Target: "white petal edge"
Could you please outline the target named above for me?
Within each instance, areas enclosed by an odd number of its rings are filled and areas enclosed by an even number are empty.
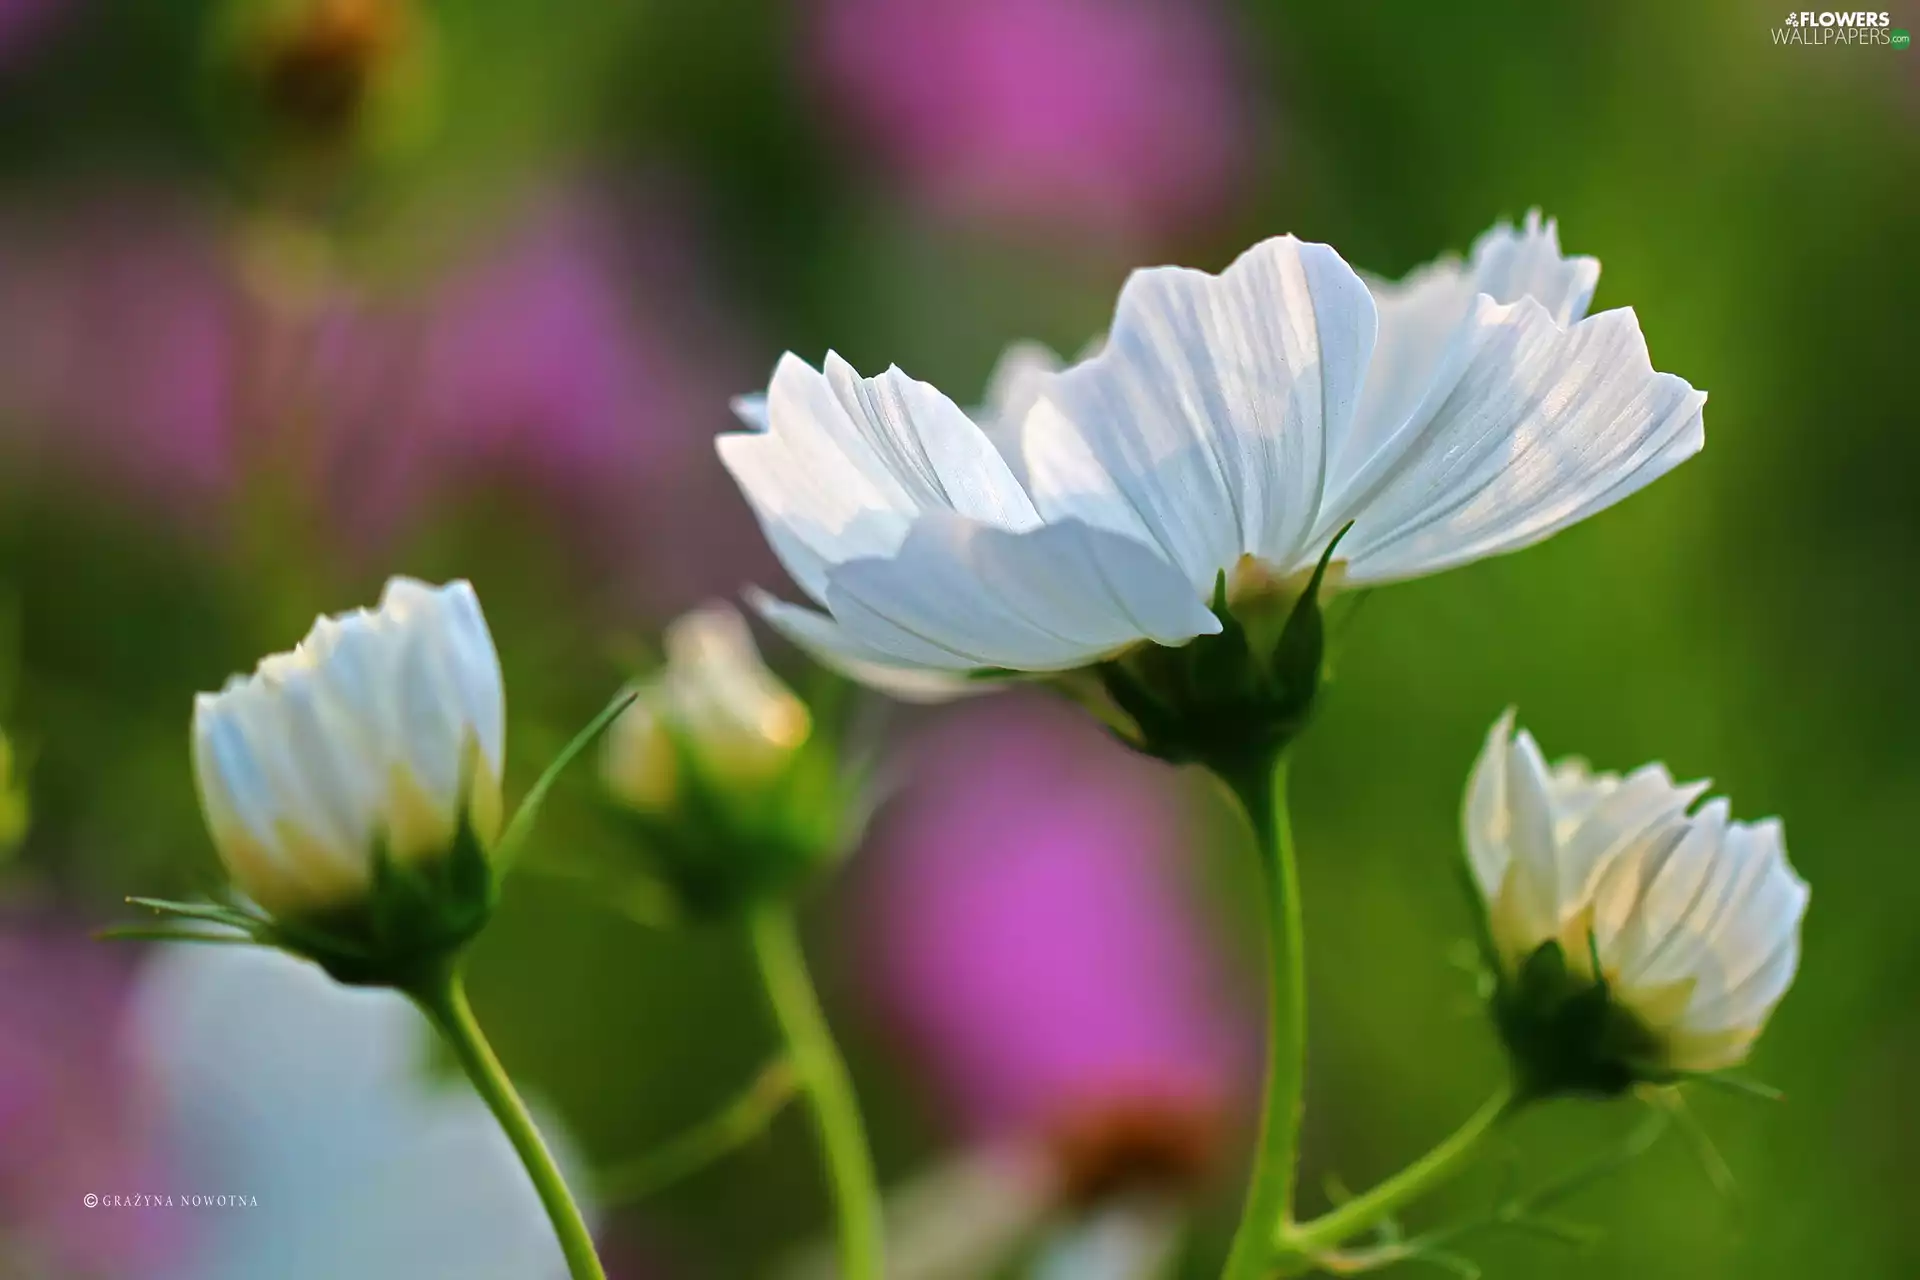
[[[1217,276],[1177,266],[1136,270],[1123,289],[1106,344],[1098,355],[1056,376],[1022,427],[1022,451],[1035,503],[1049,520],[1071,517],[1157,545],[1202,595],[1246,553],[1280,564],[1298,558],[1319,523],[1327,459],[1349,429],[1372,348],[1376,321],[1372,299],[1357,274],[1330,248],[1282,235],[1251,247]]]
[[[1365,277],[1379,312],[1378,337],[1352,431],[1330,464],[1329,505],[1340,506],[1350,495],[1350,484],[1367,463],[1399,434],[1430,387],[1460,326],[1469,318],[1477,293],[1506,304],[1528,296],[1540,302],[1559,325],[1570,325],[1584,316],[1601,271],[1597,258],[1561,254],[1556,223],[1535,209],[1528,213],[1520,230],[1503,221],[1476,238],[1467,263],[1449,255],[1422,266],[1398,282]]]
[[[983,667],[1030,671],[1066,670],[1089,664],[1142,640],[1176,646],[1202,634],[1217,634],[1221,625],[1171,565],[1140,543],[1072,519],[1017,533],[942,512],[918,520],[895,558],[858,561],[836,567],[830,575],[827,604],[837,621],[865,644],[900,663],[958,670]]]
[[[756,587],[745,592],[746,601],[778,632],[831,670],[901,701],[918,704],[933,704],[991,691],[995,686],[992,682],[970,679],[954,672],[900,664],[853,637],[828,614],[783,601]]]
[[[1654,372],[1636,319],[1629,308],[1605,312],[1563,329],[1534,299],[1499,305],[1482,295],[1403,442],[1371,463],[1351,504],[1356,526],[1345,543],[1349,584],[1375,584],[1420,576],[1531,545],[1641,489],[1698,451],[1704,442],[1701,412],[1706,396],[1676,376]]]

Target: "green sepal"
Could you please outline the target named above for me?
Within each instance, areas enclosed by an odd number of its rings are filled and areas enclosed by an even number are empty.
[[[449,962],[488,922],[497,900],[497,883],[484,842],[472,828],[462,805],[462,820],[447,852],[403,861],[392,858],[383,839],[373,852],[371,881],[365,894],[351,904],[305,914],[269,916],[249,903],[191,903],[139,897],[126,899],[163,917],[165,924],[111,926],[97,935],[105,939],[257,944],[311,960],[342,984],[415,990],[423,977]]]
[[[302,941],[307,953],[344,984],[415,989],[421,977],[465,946],[488,923],[498,899],[497,879],[485,846],[464,817],[451,848],[439,857],[400,860],[392,857],[383,842],[374,854],[372,888],[365,902],[334,917],[297,923],[310,937]]]
[[[1468,851],[1461,841],[1452,862],[1456,883],[1460,886],[1472,920],[1473,932],[1471,942],[1483,979],[1498,985],[1502,971],[1502,959],[1499,946],[1493,934],[1490,905],[1474,871]]]
[[[856,844],[867,819],[868,768],[845,765],[826,739],[818,735],[792,753],[781,770],[751,783],[716,778],[702,765],[697,748],[670,728],[666,737],[674,749],[677,783],[672,803],[663,811],[640,810],[609,797],[603,801],[610,822],[625,834],[628,846],[642,863],[641,883],[666,890],[675,920],[696,921],[731,917],[762,901],[790,896],[837,862]],[[623,873],[611,870],[606,877],[617,889]]]
[[[1557,1096],[1615,1097],[1650,1079],[1645,1064],[1659,1060],[1661,1040],[1627,1009],[1613,1000],[1607,982],[1571,967],[1558,941],[1548,941],[1531,953],[1514,973],[1503,975],[1493,998],[1494,1021],[1511,1057],[1519,1095],[1533,1100]]]
[[[1287,699],[1290,713],[1305,718],[1320,687],[1326,647],[1324,617],[1319,597],[1326,573],[1339,544],[1353,526],[1351,520],[1335,534],[1321,555],[1305,590],[1294,606],[1274,647],[1269,666],[1275,683]]]
[[[495,848],[493,860],[501,877],[510,869],[523,849],[548,794],[566,768],[611,726],[614,721],[638,698],[638,691],[627,690],[616,696],[556,754],[523,798]]]
[[[1228,607],[1227,574],[1222,570],[1217,576],[1210,610],[1220,622],[1221,630],[1215,635],[1198,637],[1176,652],[1185,660],[1185,682],[1199,700],[1210,703],[1259,697],[1270,692],[1270,675],[1255,662],[1247,629]]]
[[[1045,674],[1023,671],[1001,667],[983,667],[970,669],[961,674],[966,681],[990,684],[1022,682],[1032,682],[1045,679]]]
[[[1696,1084],[1738,1096],[1773,1103],[1784,1103],[1787,1099],[1786,1094],[1774,1086],[1729,1070],[1709,1071],[1691,1071],[1668,1068],[1655,1064],[1647,1064],[1640,1068],[1643,1080],[1649,1084],[1675,1086],[1686,1084]]]
[[[1094,667],[1106,694],[1132,723],[1133,732],[1120,735],[1137,749],[1173,763],[1200,763],[1226,777],[1241,777],[1268,765],[1310,721],[1321,685],[1326,645],[1319,593],[1345,527],[1326,546],[1303,593],[1293,603],[1275,641],[1262,652],[1261,630],[1229,606],[1225,571],[1216,576],[1210,608],[1221,624],[1218,633],[1197,637],[1180,647],[1140,646]]]

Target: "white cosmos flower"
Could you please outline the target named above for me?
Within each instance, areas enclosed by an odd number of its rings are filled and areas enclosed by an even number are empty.
[[[1665,1046],[1665,1066],[1682,1071],[1711,1071],[1740,1062],[1793,980],[1799,959],[1799,932],[1810,891],[1788,864],[1780,821],[1734,822],[1727,800],[1718,798],[1689,813],[1709,783],[1676,784],[1663,765],[1650,764],[1625,776],[1595,772],[1578,758],[1548,766],[1530,733],[1516,730],[1511,709],[1492,728],[1468,784],[1462,824],[1473,873],[1487,904],[1490,935],[1510,976],[1540,945],[1558,941],[1571,970],[1589,975],[1596,954],[1614,1002],[1631,1011]]]
[[[1701,392],[1652,368],[1634,314],[1625,308],[1582,319],[1599,269],[1593,259],[1561,257],[1552,222],[1485,234],[1467,264],[1436,263],[1400,284],[1366,283],[1331,248],[1282,236],[1254,246],[1218,275],[1169,266],[1136,271],[1122,291],[1108,338],[1097,353],[1064,371],[1048,371],[1043,352],[1019,352],[976,421],[938,390],[893,368],[867,379],[832,352],[818,372],[791,353],[780,360],[767,393],[736,406],[753,431],[721,436],[717,446],[789,574],[825,613],[757,595],[756,604],[776,626],[829,662],[891,688],[924,693],[978,669],[1049,671],[1080,667],[1144,641],[1173,646],[1221,628],[1206,603],[1223,570],[1242,591],[1301,573],[1350,520],[1332,581],[1351,586],[1415,577],[1532,544],[1640,489],[1702,447]]]
[[[637,687],[635,700],[609,727],[602,749],[602,778],[612,796],[640,810],[669,807],[678,792],[683,753],[708,779],[739,784],[763,782],[780,772],[809,737],[812,722],[806,706],[764,665],[744,618],[728,604],[710,604],[676,619],[665,632],[666,661],[660,671]]]
[[[194,766],[203,808],[218,851],[237,887],[273,914],[307,913],[351,903],[367,892],[378,847],[400,862],[446,853],[464,817],[485,844],[498,833],[505,724],[504,697],[498,659],[476,596],[464,580],[435,588],[407,577],[390,579],[376,608],[320,619],[294,651],[265,657],[251,676],[232,676],[220,693],[196,696],[193,717]]]
[[[448,1276],[465,1280],[562,1280],[568,1270],[540,1201],[505,1135],[477,1095],[456,1080],[433,1078],[431,1033],[416,1008],[396,992],[340,986],[312,965],[267,948],[179,946],[155,949],[143,967],[126,1028],[157,1108],[170,1185],[139,1190],[246,1197],[243,1208],[187,1210],[186,1249],[173,1265],[142,1273],[149,1280],[398,1280]],[[569,1175],[577,1167],[568,1133],[536,1104],[542,1134]]]

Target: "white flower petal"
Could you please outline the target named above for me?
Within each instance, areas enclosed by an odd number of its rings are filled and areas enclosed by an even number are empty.
[[[1099,355],[1055,377],[1044,395],[1056,411],[1030,415],[1022,439],[1035,501],[1049,520],[1072,515],[1097,526],[1130,531],[1114,510],[1116,495],[1130,507],[1140,525],[1202,594],[1245,553],[1288,566],[1302,557],[1318,522],[1327,456],[1349,429],[1374,339],[1375,309],[1362,281],[1330,248],[1282,236],[1253,247],[1217,276],[1174,266],[1135,271],[1123,289],[1106,346]]]
[[[1005,349],[989,375],[982,403],[973,415],[981,430],[1001,454],[1015,478],[1025,485],[1028,477],[1021,451],[1021,426],[1053,377],[1062,367],[1062,360],[1049,348],[1035,341],[1016,342]]]
[[[869,445],[853,428],[823,376],[791,353],[781,358],[765,398],[735,401],[744,419],[761,418],[763,430],[723,435],[716,440],[717,453],[749,501],[775,553],[796,583],[816,600],[824,596],[826,567],[853,557],[889,554],[902,540],[917,506]]]
[[[1512,858],[1509,835],[1509,813],[1506,751],[1514,731],[1516,710],[1510,706],[1490,730],[1470,774],[1463,811],[1463,834],[1473,872],[1483,896],[1490,901],[1501,892]]]
[[[1512,735],[1511,712],[1496,723],[1469,782],[1465,806],[1468,848],[1498,933],[1505,963],[1512,965],[1546,942],[1593,947],[1614,1000],[1641,1017],[1662,1042],[1665,1065],[1682,1070],[1717,1070],[1742,1058],[1795,975],[1808,889],[1788,864],[1779,822],[1731,823],[1729,803],[1719,798],[1688,814],[1707,783],[1677,784],[1661,765],[1648,765],[1620,780],[1565,761],[1549,773],[1525,731]],[[1520,833],[1543,830],[1538,807],[1555,795],[1580,809],[1577,821],[1549,820],[1547,842],[1557,877],[1552,914],[1543,920],[1531,896],[1540,855],[1527,849]],[[1497,760],[1505,761],[1504,777],[1495,777]]]
[[[1354,478],[1407,424],[1435,378],[1457,332],[1471,314],[1476,296],[1483,293],[1501,304],[1532,296],[1561,326],[1582,318],[1600,273],[1597,259],[1561,255],[1556,225],[1533,210],[1520,231],[1503,222],[1483,234],[1474,244],[1469,263],[1446,257],[1421,268],[1399,282],[1367,280],[1379,313],[1379,333],[1352,431],[1331,464],[1329,505],[1342,507]]]
[[[437,588],[415,579],[396,575],[383,591],[378,615],[351,615],[337,623],[323,618],[315,629],[330,628],[324,650],[315,653],[322,660],[321,675],[331,679],[339,666],[343,686],[369,695],[384,682],[379,698],[389,706],[387,723],[399,732],[393,740],[424,745],[433,753],[424,776],[432,777],[434,795],[457,793],[458,787],[443,793],[444,749],[451,743],[455,779],[464,760],[465,737],[470,734],[481,751],[481,762],[497,781],[504,762],[505,716],[503,682],[498,657],[472,584],[460,579]]]
[[[811,725],[806,707],[764,662],[745,619],[732,605],[715,603],[685,613],[668,626],[665,637],[666,665],[660,674],[670,695],[669,706],[695,741],[725,752],[749,752],[782,757],[806,738]]]
[[[374,750],[343,708],[336,706],[327,687],[312,674],[282,683],[275,700],[275,713],[280,719],[276,735],[284,740],[289,755],[289,774],[294,784],[312,796],[313,802],[302,816],[325,847],[339,851],[344,864],[360,863],[369,842],[377,835],[371,824],[382,790],[379,773],[364,766]]]
[[[1607,311],[1564,329],[1532,298],[1504,306],[1482,297],[1396,449],[1374,459],[1351,500],[1356,526],[1344,546],[1350,583],[1376,583],[1422,575],[1532,544],[1635,491],[1699,450],[1703,440],[1700,414],[1705,397],[1679,378],[1654,372],[1636,321],[1630,310]]]
[[[1647,843],[1658,844],[1663,830],[1676,840],[1680,833],[1676,822],[1710,785],[1704,781],[1677,787],[1663,765],[1653,764],[1636,771],[1587,810],[1582,820],[1563,834],[1556,830],[1559,881],[1557,895],[1563,911],[1591,900],[1597,883],[1616,858],[1648,854]]]
[[[1711,800],[1685,824],[1671,850],[1645,869],[1637,911],[1612,937],[1610,955],[1619,980],[1628,988],[1655,988],[1679,969],[1666,963],[1666,956],[1687,944],[1689,923],[1720,868],[1731,803],[1721,797]]]
[[[733,413],[753,431],[765,433],[769,428],[767,404],[768,398],[765,393],[754,392],[735,396],[728,404]]]
[[[1711,997],[1723,984],[1724,970],[1714,959],[1715,937],[1727,919],[1752,892],[1765,875],[1765,868],[1756,860],[1745,856],[1747,841],[1745,824],[1729,823],[1713,863],[1687,916],[1658,954],[1647,961],[1639,978],[1643,984],[1656,985],[1690,979],[1713,988],[1701,994]]]
[[[400,637],[398,708],[401,725],[399,760],[424,789],[426,798],[450,818],[457,812],[463,784],[462,770],[464,741],[468,728],[436,637],[428,630],[410,630]]]
[[[912,663],[955,671],[984,666],[1036,671],[1069,669],[1095,661],[1143,638],[1174,646],[1221,626],[1170,566],[1137,542],[1070,520],[1023,532],[997,529],[955,516],[931,515],[922,519],[894,559],[856,561],[833,570],[827,604],[848,631],[875,649]]]
[[[182,946],[155,950],[143,965],[125,1028],[170,1162],[170,1190],[248,1196],[247,1208],[225,1210],[222,1226],[188,1233],[182,1248],[144,1275],[159,1280],[409,1280],[422,1276],[457,1276],[464,1280],[562,1280],[567,1270],[546,1215],[509,1142],[477,1096],[456,1081],[434,1079],[427,1067],[431,1035],[416,1009],[393,992],[341,987],[314,966],[264,948]],[[539,1125],[574,1187],[581,1187],[568,1136],[534,1100]]]
[[[383,620],[366,611],[356,611],[334,619],[325,619],[325,660],[318,673],[347,716],[351,718],[366,742],[369,758],[383,759],[400,738],[399,695],[400,676],[399,669],[400,646],[394,643],[394,633]]]
[[[461,714],[475,736],[485,764],[497,781],[504,764],[505,715],[504,684],[497,653],[475,592],[466,580],[449,583],[435,598],[442,625],[436,639],[459,700]]]
[[[819,372],[790,355],[778,365],[767,395],[740,397],[734,408],[752,430],[723,437],[717,446],[789,574],[846,634],[821,643],[844,652],[852,641],[886,667],[957,671],[1025,656],[1025,669],[1048,670],[1093,642],[1158,638],[1149,628],[1120,640],[1084,587],[1064,593],[1065,612],[1000,599],[998,585],[959,579],[988,569],[1016,586],[1049,578],[1047,565],[1013,566],[1009,558],[1050,540],[1006,541],[1004,554],[956,556],[932,534],[908,544],[917,524],[956,517],[1016,535],[1071,521],[1142,549],[1154,584],[1163,560],[1203,603],[1224,571],[1243,593],[1305,571],[1350,520],[1336,584],[1360,586],[1428,573],[1528,545],[1632,493],[1701,448],[1700,395],[1681,380],[1654,372],[1630,311],[1583,319],[1598,264],[1560,254],[1556,229],[1534,213],[1520,230],[1501,225],[1478,240],[1468,265],[1441,263],[1400,284],[1369,287],[1329,248],[1282,236],[1254,246],[1217,276],[1170,266],[1136,271],[1121,293],[1112,329],[1093,354],[1064,369],[1046,349],[1018,344],[1004,355],[975,423],[942,393],[893,369],[869,380],[830,353]],[[931,569],[949,600],[930,600],[917,570]],[[1191,636],[1192,620],[1153,625]],[[966,598],[971,615],[958,617],[950,598]]]
[[[1561,759],[1553,764],[1549,782],[1549,792],[1554,815],[1556,839],[1564,839],[1577,829],[1596,808],[1621,785],[1621,778],[1615,773],[1596,773],[1585,759],[1575,757]]]
[[[338,906],[364,892],[371,879],[371,856],[383,837],[399,852],[435,853],[452,831],[468,779],[461,775],[474,742],[496,782],[505,733],[499,664],[476,599],[465,582],[438,588],[399,577],[388,583],[379,610],[320,619],[295,650],[263,659],[252,677],[233,677],[220,693],[196,697],[193,730],[195,775],[210,831],[237,886],[271,912],[292,914]]]
[[[1549,769],[1531,733],[1521,729],[1506,750],[1506,791],[1510,806],[1506,832],[1512,863],[1508,893],[1515,895],[1505,917],[1526,933],[1520,951],[1556,935],[1565,906],[1559,897],[1560,873],[1554,828]]]
[[[991,682],[967,679],[950,671],[903,665],[858,639],[827,614],[779,600],[764,591],[749,589],[746,600],[777,630],[829,668],[891,696],[911,703],[934,703],[993,689]]]
[[[1522,227],[1516,230],[1502,221],[1477,238],[1471,253],[1475,289],[1505,303],[1529,296],[1542,303],[1559,324],[1568,325],[1584,317],[1599,279],[1601,264],[1593,256],[1563,256],[1559,241],[1557,223],[1534,208],[1527,213]]]
[[[823,598],[827,568],[850,559],[891,554],[903,540],[912,518],[927,509],[950,509],[1007,527],[1029,527],[1039,521],[1031,502],[994,445],[961,410],[937,390],[892,368],[876,379],[864,379],[831,352],[820,372],[790,354],[781,359],[765,400],[735,402],[746,420],[764,419],[765,431],[724,435],[716,442],[720,456],[750,501],[773,548],[797,583],[817,600]]]
[[[1688,1031],[1704,1035],[1752,1028],[1756,1030],[1765,1022],[1791,985],[1796,974],[1800,956],[1799,930],[1795,927],[1783,930],[1769,951],[1763,952],[1755,959],[1752,969],[1712,1000],[1700,1002],[1688,1009],[1683,1024]]]
[[[1746,862],[1745,873],[1712,920],[1701,922],[1710,970],[1697,988],[1687,1016],[1700,1025],[1714,1025],[1746,1005],[1754,982],[1795,938],[1809,898],[1808,888],[1788,866],[1777,820],[1754,824],[1736,824],[1729,829],[1725,857]]]
[[[279,846],[275,832],[274,795],[231,713],[231,706],[206,693],[196,697],[193,721],[193,759],[198,794],[215,846],[234,881],[247,895],[271,910],[309,898],[295,871],[293,861]]]
[[[609,726],[602,753],[602,782],[618,801],[643,812],[670,811],[692,794],[727,795],[746,802],[785,775],[812,733],[809,708],[764,664],[746,619],[730,604],[712,602],[680,616],[667,627],[664,638],[665,662],[634,687],[635,701]]]
[[[863,378],[838,355],[828,352],[824,372],[834,394],[855,425],[922,511],[949,511],[1002,528],[1021,529],[1035,527],[1041,517],[987,436],[954,402],[927,383],[912,379],[894,366],[875,378]]]

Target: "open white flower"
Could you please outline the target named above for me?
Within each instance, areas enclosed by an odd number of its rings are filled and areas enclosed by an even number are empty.
[[[1780,821],[1732,822],[1728,801],[1717,798],[1690,813],[1709,783],[1676,784],[1663,765],[1650,764],[1627,775],[1596,773],[1578,758],[1548,766],[1530,733],[1516,732],[1511,710],[1492,727],[1468,785],[1462,820],[1471,869],[1487,905],[1488,930],[1506,981],[1515,981],[1541,946],[1557,942],[1569,972],[1590,983],[1596,956],[1610,1002],[1630,1013],[1655,1042],[1660,1066],[1673,1071],[1713,1071],[1743,1059],[1796,974],[1808,888],[1788,864]]]
[[[310,914],[352,903],[368,893],[379,851],[401,864],[447,854],[464,822],[484,846],[499,832],[505,724],[504,697],[498,659],[476,596],[464,580],[436,588],[398,576],[387,583],[378,608],[319,619],[294,651],[264,658],[251,676],[232,676],[220,693],[196,696],[193,717],[193,759],[202,805],[221,858],[239,889],[276,916]]]
[[[544,1209],[507,1138],[476,1094],[433,1076],[429,1028],[409,1002],[393,992],[343,987],[309,964],[265,948],[182,946],[157,949],[145,963],[129,1016],[128,1037],[153,1096],[171,1185],[156,1190],[234,1194],[245,1210],[189,1213],[180,1257],[142,1276],[167,1280],[410,1280],[427,1275],[476,1280],[561,1280],[568,1272]],[[535,1105],[543,1135],[569,1173],[577,1166],[569,1136],[551,1113]]]
[[[744,619],[730,606],[715,603],[682,616],[668,627],[665,638],[666,663],[656,675],[638,686],[635,701],[610,725],[602,751],[602,776],[610,792],[624,803],[645,811],[670,806],[679,788],[683,756],[709,780],[742,785],[766,781],[781,772],[810,735],[811,721],[806,706],[764,665]]]
[[[737,406],[753,431],[722,436],[717,446],[791,577],[826,613],[757,595],[755,604],[786,633],[831,663],[893,690],[923,693],[983,668],[1044,672],[1084,667],[1144,641],[1175,647],[1222,626],[1207,604],[1223,571],[1240,594],[1300,575],[1351,520],[1331,581],[1353,586],[1414,577],[1532,544],[1640,489],[1702,447],[1701,392],[1652,368],[1634,314],[1625,308],[1582,319],[1599,267],[1590,259],[1561,257],[1553,224],[1533,219],[1483,235],[1468,264],[1435,264],[1398,285],[1366,283],[1331,248],[1282,236],[1256,245],[1218,275],[1168,266],[1136,271],[1122,292],[1108,338],[1097,354],[1055,374],[1032,352],[1017,359],[976,421],[943,394],[895,369],[867,379],[831,352],[819,372],[791,353],[779,362],[767,394]]]

